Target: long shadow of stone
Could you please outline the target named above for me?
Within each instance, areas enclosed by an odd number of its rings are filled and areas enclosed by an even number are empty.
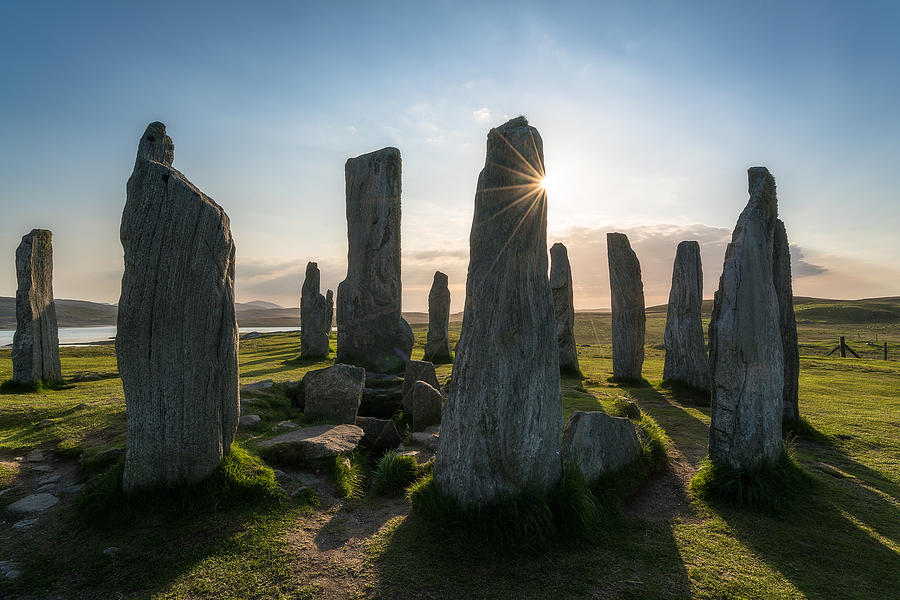
[[[318,532],[314,538],[314,543],[319,550],[326,551],[337,549],[343,546],[353,539],[367,539],[379,531],[386,522],[398,515],[397,502],[386,502],[379,499],[374,501],[352,502],[345,502],[341,507]]]
[[[477,533],[467,537],[452,538],[412,515],[375,542],[372,565],[377,581],[372,597],[385,598],[440,597],[445,598],[690,598],[690,581],[669,523],[652,523],[615,518],[610,520],[602,538],[586,543],[570,542],[553,545],[540,554],[525,554],[514,549],[491,551]]]

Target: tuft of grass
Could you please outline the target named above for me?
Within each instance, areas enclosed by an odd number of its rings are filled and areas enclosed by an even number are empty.
[[[283,500],[284,496],[275,479],[274,471],[258,458],[251,455],[237,444],[233,442],[230,452],[225,456],[217,469],[205,480],[197,484],[166,487],[127,494],[122,490],[121,481],[124,468],[124,456],[120,457],[111,468],[91,482],[79,498],[77,504],[77,517],[87,524],[104,527],[117,526],[136,521],[149,513],[171,515],[200,514],[214,512],[237,505],[256,505],[277,504]]]
[[[519,552],[534,553],[542,551],[555,542],[571,543],[590,540],[599,529],[600,509],[596,499],[576,469],[566,468],[558,486],[548,492],[527,491],[519,496],[506,498],[487,506],[464,506],[436,490],[432,474],[420,478],[407,491],[415,514],[424,518],[449,538],[471,540],[471,547],[482,547],[501,552]]]
[[[613,401],[612,413],[614,413],[614,416],[625,417],[632,420],[641,420],[642,412],[635,402],[624,397],[616,397]]]
[[[728,465],[715,462],[708,457],[702,462],[690,485],[691,491],[700,498],[713,502],[720,502],[770,512],[774,512],[788,504],[811,484],[811,479],[798,464],[792,449],[788,446],[776,460],[754,469],[736,469]]]
[[[348,455],[339,455],[334,458],[333,467],[333,474],[341,494],[344,498],[353,499],[359,498],[364,494],[367,471],[367,465],[368,457],[362,449],[358,449]]]
[[[414,457],[401,455],[394,449],[386,451],[378,462],[373,474],[372,489],[375,494],[382,495],[398,495],[414,482],[420,475],[420,468]]]

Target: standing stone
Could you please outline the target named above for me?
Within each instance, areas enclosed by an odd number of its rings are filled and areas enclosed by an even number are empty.
[[[738,220],[725,254],[723,270],[715,297],[709,332],[709,359],[712,393],[710,436],[710,457],[713,461],[739,469],[753,469],[778,458],[783,449],[782,436],[784,362],[779,320],[779,305],[773,278],[773,243],[777,213],[775,180],[764,167],[755,167],[748,170],[750,200]]]
[[[331,315],[326,297],[319,293],[320,285],[320,273],[316,262],[308,262],[305,277],[301,292],[300,314],[301,318],[301,356],[305,358],[318,358],[327,357],[329,350],[329,340]]]
[[[439,492],[466,506],[486,505],[527,491],[546,491],[557,484],[561,475],[560,444],[563,425],[558,354],[555,350],[556,336],[548,272],[546,236],[548,198],[539,181],[543,174],[543,146],[539,132],[519,116],[488,133],[486,161],[477,184],[462,328],[453,363],[452,388],[442,416],[440,443],[434,467],[434,482]]]
[[[575,315],[574,310],[572,276],[566,248],[562,243],[556,243],[551,247],[550,252],[551,265],[550,270],[550,283],[552,294],[557,339],[559,350],[559,362],[561,370],[578,373],[580,369],[578,361],[574,332]]]
[[[16,318],[17,324],[11,351],[14,381],[25,384],[43,381],[61,381],[57,319],[52,288],[53,260],[51,239],[52,235],[49,230],[34,229],[23,237],[15,255],[18,288],[16,294]]]
[[[607,243],[611,298],[613,373],[614,377],[625,379],[641,379],[644,356],[645,324],[645,307],[640,265],[626,235],[621,233],[607,233]]]
[[[346,189],[346,208],[349,247],[347,278],[338,286],[337,311],[337,362],[357,365],[376,372],[398,372],[410,356],[414,341],[411,328],[401,315],[401,253],[400,249],[401,197],[401,160],[399,150],[391,147],[347,160],[345,167]]]
[[[437,270],[434,275],[433,283],[428,297],[429,319],[429,324],[424,353],[424,359],[433,363],[446,363],[452,360],[449,336],[450,297],[447,275]]]
[[[695,241],[681,241],[677,247],[667,311],[667,317],[664,338],[666,352],[663,377],[665,381],[679,382],[695,388],[705,390],[709,390],[709,374],[701,315],[702,301],[702,269],[699,243]]]
[[[327,334],[330,337],[334,321],[334,295],[332,290],[328,289],[325,296],[326,302],[325,313],[326,317],[325,322]]]
[[[797,330],[793,299],[790,251],[784,223],[778,218],[776,222],[773,250],[773,271],[774,283],[779,306],[779,320],[784,358],[783,410],[783,423],[792,423],[799,420],[799,354]]]
[[[134,170],[127,183],[127,197],[120,230],[125,262],[118,312],[116,353],[126,401],[128,431],[123,486],[126,491],[200,481],[210,474],[229,450],[238,424],[239,406],[238,373],[238,332],[234,306],[235,249],[226,212],[173,168],[174,146],[163,124],[155,121],[148,126],[140,141]]]

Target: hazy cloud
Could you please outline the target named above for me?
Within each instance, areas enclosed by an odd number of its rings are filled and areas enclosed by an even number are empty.
[[[793,277],[804,277],[820,275],[824,274],[828,272],[828,268],[804,260],[805,256],[803,251],[799,245],[795,244],[790,244],[791,266],[791,272]]]
[[[489,109],[485,106],[474,111],[473,114],[475,121],[480,122],[486,122],[491,119],[491,115]]]

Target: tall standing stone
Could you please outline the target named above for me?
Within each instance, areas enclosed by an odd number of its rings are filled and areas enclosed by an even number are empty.
[[[329,352],[329,338],[331,327],[331,313],[326,296],[319,293],[320,285],[320,273],[316,262],[308,262],[306,269],[305,278],[301,290],[300,314],[301,318],[301,356],[305,358],[319,358],[326,357]]]
[[[200,481],[213,472],[232,443],[239,416],[238,367],[238,332],[234,306],[235,249],[226,212],[173,167],[174,146],[162,122],[151,123],[141,138],[133,172],[127,183],[127,196],[120,232],[124,253],[124,271],[118,311],[116,353],[126,401],[128,431],[123,486],[126,491]]]
[[[14,381],[26,384],[43,381],[57,381],[61,379],[57,320],[52,288],[53,262],[51,234],[49,230],[34,229],[23,237],[15,255],[18,288],[16,294],[16,326],[11,353]]]
[[[779,306],[779,320],[784,358],[783,409],[783,423],[791,423],[800,419],[799,409],[799,353],[797,329],[793,300],[790,251],[784,223],[780,219],[776,220],[773,250],[773,271],[774,283]]]
[[[332,290],[328,289],[325,296],[326,302],[326,307],[325,309],[327,334],[330,336],[334,321],[334,295]]]
[[[449,336],[450,296],[447,275],[437,270],[434,275],[433,283],[428,297],[429,319],[429,324],[424,353],[424,360],[434,363],[445,363],[452,360]]]
[[[703,283],[700,247],[697,241],[681,241],[677,247],[667,311],[667,318],[664,336],[665,352],[663,380],[679,382],[695,388],[705,390],[709,390],[709,375],[703,329],[701,317]]]
[[[645,324],[645,306],[640,264],[625,234],[619,233],[607,233],[607,243],[611,298],[613,371],[614,377],[625,379],[641,379],[644,356]]]
[[[562,413],[558,353],[546,351],[555,347],[556,337],[547,260],[547,199],[539,180],[543,174],[543,145],[538,131],[522,116],[488,132],[486,163],[478,178],[470,243],[470,255],[462,329],[454,360],[451,391],[443,413],[439,448],[434,469],[434,482],[439,492],[466,506],[484,505],[531,490],[544,492],[558,483],[561,473]]]
[[[556,243],[550,249],[550,283],[552,294],[556,331],[559,353],[559,363],[561,371],[580,372],[574,333],[574,314],[572,275],[566,247],[561,243]]]
[[[773,278],[773,243],[777,213],[777,199],[774,179],[764,167],[755,167],[748,170],[750,200],[738,220],[725,254],[723,270],[715,297],[709,332],[709,359],[712,393],[710,436],[710,456],[713,461],[739,469],[753,469],[778,458],[783,449],[782,434],[784,362],[779,320],[779,304]]]
[[[337,296],[337,362],[357,365],[376,372],[395,372],[401,370],[410,356],[414,341],[412,330],[401,314],[401,250],[400,246],[401,200],[401,157],[398,149],[390,147],[347,160],[345,167],[346,189],[346,212],[348,224],[348,270],[346,279],[339,284]]]

